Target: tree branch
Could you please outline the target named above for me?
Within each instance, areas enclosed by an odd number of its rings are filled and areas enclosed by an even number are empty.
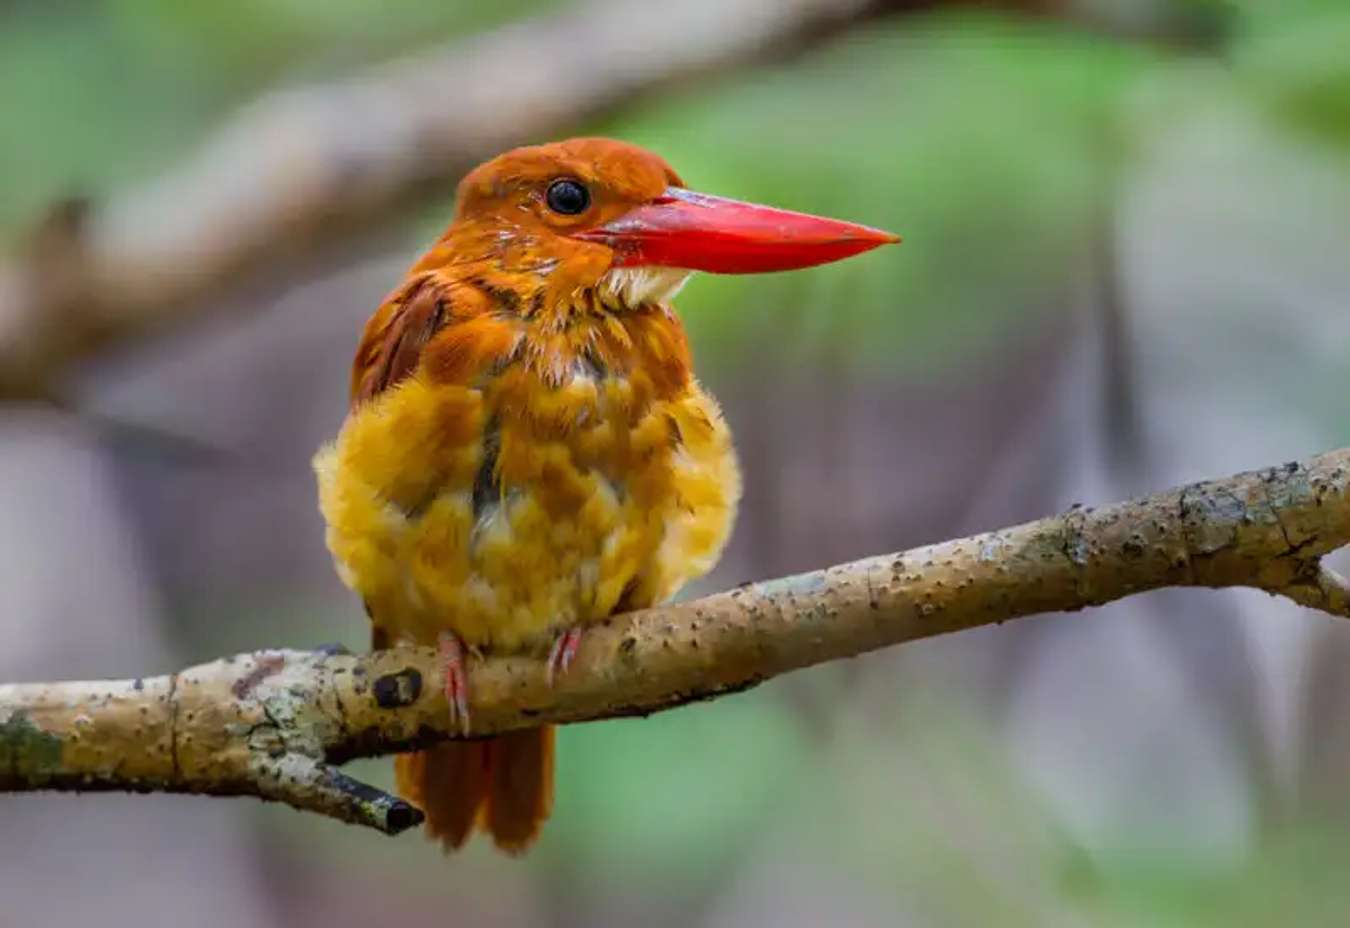
[[[491,656],[471,667],[473,736],[537,726],[645,714],[742,690],[789,671],[915,639],[1044,612],[1074,610],[1169,586],[1255,587],[1339,616],[1350,616],[1350,583],[1321,564],[1323,555],[1350,542],[1350,448],[1296,463],[1197,484],[1104,508],[1074,508],[1062,515],[975,536],[736,588],[729,592],[622,615],[589,629],[571,671],[550,689],[540,659]],[[114,682],[37,683],[0,686],[0,791],[109,789],[259,796],[394,834],[420,822],[420,812],[400,800],[345,776],[334,767],[351,758],[389,754],[453,738],[437,655],[430,648],[405,648],[357,656],[327,651],[264,651],[217,660],[167,676]]]

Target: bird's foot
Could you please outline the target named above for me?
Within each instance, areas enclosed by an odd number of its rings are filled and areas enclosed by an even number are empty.
[[[567,672],[578,650],[582,637],[582,628],[570,628],[559,635],[555,640],[550,650],[547,667],[547,679],[549,686],[553,686],[560,677]]]
[[[438,638],[438,651],[443,663],[444,681],[444,689],[449,709],[451,729],[458,727],[463,735],[468,736],[470,728],[470,716],[468,704],[468,680],[465,656],[466,648],[459,636],[451,632],[442,632]]]

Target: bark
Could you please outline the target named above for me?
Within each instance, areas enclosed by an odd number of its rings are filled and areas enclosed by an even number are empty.
[[[1177,586],[1258,588],[1335,615],[1350,616],[1350,584],[1321,563],[1322,556],[1350,542],[1350,449],[1099,508],[1076,507],[1061,515],[992,532],[740,587],[728,592],[618,616],[588,630],[571,671],[550,688],[542,661],[526,657],[489,657],[471,662],[472,737],[535,726],[645,714],[742,690],[785,672],[903,642],[1040,613],[1078,610],[1148,590]],[[389,754],[455,737],[443,691],[443,673],[434,650],[409,648],[356,655],[329,652],[265,651],[225,658],[164,677],[107,682],[28,683],[0,686],[0,791],[105,789],[258,796],[395,834],[420,822],[420,813],[405,802],[345,776],[336,766],[351,758]]]

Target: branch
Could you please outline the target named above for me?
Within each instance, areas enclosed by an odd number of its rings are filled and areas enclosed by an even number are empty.
[[[1350,583],[1321,565],[1321,556],[1350,542],[1350,448],[1295,463],[1206,482],[1103,508],[1074,508],[1062,515],[988,533],[746,586],[724,593],[618,616],[589,629],[571,671],[550,689],[540,659],[490,656],[471,667],[473,736],[537,726],[645,714],[742,690],[785,672],[915,639],[1044,612],[1076,610],[1166,586],[1255,587],[1339,616],[1350,616]],[[108,789],[258,796],[395,834],[420,822],[420,811],[335,769],[347,759],[394,753],[453,738],[438,658],[430,648],[405,648],[356,656],[328,651],[266,651],[230,657],[150,680],[0,685],[0,791]]]
[[[541,662],[530,658],[488,658],[472,667],[470,693],[475,737],[543,724],[641,715],[750,688],[778,674],[916,639],[1045,612],[1072,611],[1165,586],[1253,586],[1337,616],[1350,616],[1350,583],[1321,564],[1320,557],[1350,541],[1350,452],[1349,448],[1306,461],[1207,482],[1099,509],[1077,507],[1051,519],[733,589],[729,592],[618,616],[589,630],[570,672],[550,689]],[[335,770],[347,758],[388,754],[453,738],[438,658],[432,648],[399,648],[360,656],[330,651],[257,651],[147,680],[0,685],[0,790],[111,789],[260,797],[396,834],[422,820],[418,809]]]

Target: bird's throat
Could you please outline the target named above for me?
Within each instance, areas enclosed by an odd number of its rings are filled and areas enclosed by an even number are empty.
[[[640,266],[642,267],[614,268],[607,272],[596,286],[603,304],[629,308],[667,303],[675,296],[688,280],[691,272],[686,269],[657,266]]]

